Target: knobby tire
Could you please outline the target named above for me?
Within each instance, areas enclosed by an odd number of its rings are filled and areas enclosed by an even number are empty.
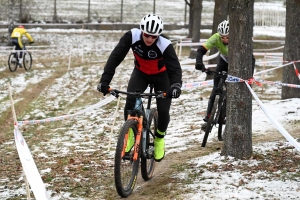
[[[155,135],[154,135],[157,128],[157,120],[158,116],[157,111],[155,108],[152,108],[150,112],[148,121],[148,125],[147,125],[152,133],[151,135],[151,133],[147,131],[146,140],[146,150],[151,156],[152,157],[145,158],[141,157],[141,170],[142,178],[146,181],[152,178],[155,166],[155,162],[156,163],[153,156],[154,146],[154,139]]]
[[[201,147],[205,147],[207,142],[208,136],[212,129],[215,123],[215,116],[219,101],[220,96],[218,95],[216,95],[215,98],[211,113],[211,114],[207,122],[207,125],[204,136]]]
[[[32,66],[32,56],[30,52],[26,52],[25,54],[24,52],[23,61],[23,65],[25,69],[26,70],[30,70]]]
[[[11,72],[15,72],[18,66],[18,63],[16,59],[15,58],[15,53],[11,53],[9,56],[8,61],[8,65],[9,69]],[[14,63],[13,61],[14,59]]]
[[[223,141],[222,132],[223,132],[222,128],[225,123],[223,122],[225,122],[226,110],[226,100],[224,100],[224,102],[219,102],[224,104],[223,105],[219,105],[220,108],[221,106],[221,112],[219,116],[218,123],[219,127],[218,128],[218,139],[219,141]]]
[[[137,121],[136,121],[132,119],[128,119],[124,124],[119,133],[117,145],[116,147],[114,169],[114,174],[116,190],[121,197],[128,197],[132,192],[135,186],[137,178],[139,163],[139,158],[135,161],[133,161],[133,152],[134,146],[129,153],[129,156],[124,156],[122,159],[122,152],[124,148],[126,135],[128,132],[129,128],[132,128],[135,136],[137,133]]]

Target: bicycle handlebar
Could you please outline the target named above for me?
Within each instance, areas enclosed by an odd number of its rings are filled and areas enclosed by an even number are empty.
[[[207,70],[203,71],[209,75],[213,74],[213,73],[219,76],[227,76],[228,73],[226,71],[216,72],[218,71],[213,71],[208,68],[205,69]]]
[[[156,92],[158,93],[145,93],[137,91],[138,92],[127,92],[114,89],[110,88],[109,89],[110,94],[116,97],[119,97],[119,94],[124,94],[136,97],[151,97],[162,98],[166,98],[167,94],[168,93],[161,91]]]

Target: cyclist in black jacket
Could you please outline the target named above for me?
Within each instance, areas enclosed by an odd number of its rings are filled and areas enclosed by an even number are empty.
[[[155,91],[167,91],[167,98],[164,99],[160,98],[156,100],[158,113],[158,126],[155,134],[154,147],[154,159],[159,162],[164,158],[165,152],[164,147],[165,145],[164,138],[170,119],[169,113],[171,102],[171,98],[177,98],[181,95],[182,73],[180,63],[170,40],[162,35],[163,29],[163,22],[159,16],[155,14],[148,14],[142,18],[140,25],[140,29],[134,28],[124,34],[117,45],[111,53],[104,68],[104,71],[97,87],[97,90],[105,95],[109,92],[109,85],[115,73],[115,69],[124,59],[131,47],[135,58],[134,61],[134,68],[129,81],[127,89],[128,92],[134,92],[137,90],[143,91],[147,88],[148,84],[154,84]],[[134,106],[135,100],[134,98],[127,96],[124,112],[124,118],[127,119],[127,110],[132,110]]]

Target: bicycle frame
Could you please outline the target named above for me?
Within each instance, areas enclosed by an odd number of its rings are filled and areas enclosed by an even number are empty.
[[[146,181],[152,178],[155,165],[155,161],[153,155],[155,137],[154,132],[157,126],[157,108],[150,108],[152,96],[158,98],[166,95],[162,93],[153,93],[153,85],[150,85],[150,93],[132,92],[125,92],[111,89],[110,93],[118,98],[118,93],[129,95],[136,98],[134,108],[129,113],[127,119],[120,130],[115,154],[115,165],[114,169],[115,183],[118,194],[122,197],[128,197],[132,192],[136,183],[138,170],[140,163],[142,178]],[[147,108],[145,110],[141,97],[146,97],[148,100]],[[133,136],[131,131],[135,134]],[[129,150],[127,145],[131,148]]]
[[[224,120],[220,118],[220,115],[223,110],[224,107],[226,107],[226,82],[227,72],[225,72],[223,71],[221,75],[220,81],[218,86],[217,89],[216,95],[219,95],[220,97],[218,104],[218,109],[215,120],[216,119],[217,121],[214,122],[214,124],[218,123],[222,123],[223,122],[219,120]]]
[[[208,120],[207,125],[201,147],[205,147],[208,137],[208,136],[212,129],[216,124],[219,124],[218,131],[218,137],[219,141],[222,141],[222,125],[223,125],[226,114],[226,84],[227,72],[224,71],[220,72],[210,71],[209,69],[209,71],[214,73],[221,78],[217,87],[213,92],[212,96],[213,98],[211,110],[211,115],[209,119]]]
[[[29,51],[28,50],[26,47],[28,45],[25,43],[23,43],[23,49],[19,50],[16,50],[16,46],[14,46],[12,52],[10,52],[15,54],[17,59],[19,59],[20,54],[22,53],[22,59],[24,56],[24,54],[28,53],[32,53]]]
[[[8,66],[10,71],[13,72],[18,68],[18,65],[21,69],[22,65],[23,65],[25,70],[27,70],[31,69],[32,63],[32,57],[31,52],[26,49],[26,43],[22,44],[24,45],[23,50],[15,50],[15,45],[12,51],[9,56],[8,61]],[[22,56],[23,60],[21,65],[21,63],[19,63],[19,54],[22,52],[23,55]],[[15,60],[12,59],[14,58]]]
[[[129,114],[127,119],[132,119],[138,122],[137,125],[137,130],[136,141],[134,145],[134,149],[133,160],[135,161],[137,160],[139,156],[138,155],[140,150],[141,142],[142,141],[142,147],[141,156],[144,158],[149,158],[149,157],[146,151],[146,137],[147,131],[151,131],[146,126],[148,118],[149,118],[151,101],[152,97],[150,95],[148,98],[147,108],[145,110],[143,104],[142,99],[139,95],[138,97],[137,95],[134,108]],[[125,154],[125,149],[126,145],[125,144],[122,152],[122,156],[126,155]],[[150,85],[150,94],[152,94],[153,90],[153,85]],[[141,139],[142,136],[142,140]]]
[[[150,134],[155,135],[151,131],[149,127],[147,127],[147,121],[149,117],[151,104],[152,96],[159,96],[159,94],[154,94],[153,91],[154,87],[151,83],[150,86],[150,90],[149,94],[144,94],[137,92],[134,95],[136,96],[136,100],[134,108],[128,115],[128,119],[132,119],[138,122],[137,124],[137,128],[136,141],[134,145],[134,148],[133,161],[136,161],[139,157],[140,146],[141,147],[142,147],[141,152],[141,156],[144,158],[150,158],[149,153],[150,152],[146,152],[146,145],[145,141],[146,141],[147,132],[149,131]],[[148,97],[148,101],[146,109],[145,110],[143,104],[142,100],[142,96],[146,96]],[[125,154],[125,149],[127,142],[128,137],[127,139],[126,137],[126,144],[125,144],[122,152],[122,156],[126,155]],[[127,95],[131,93],[116,91],[119,93],[127,94]],[[142,145],[141,144],[142,141]]]
[[[144,116],[142,114],[138,116],[133,116],[130,114],[129,113],[128,119],[133,119],[137,121],[137,133],[135,137],[136,137],[136,141],[134,145],[134,149],[133,160],[134,161],[138,160],[139,156],[140,145],[142,132],[143,128],[143,120]],[[138,105],[138,103],[142,101],[140,100],[142,99],[138,98],[137,97],[135,107],[133,112],[140,111],[142,110],[137,109],[137,106],[142,106],[140,105],[142,104]],[[126,155],[125,154],[125,149],[126,145],[125,144],[122,152],[122,156]]]

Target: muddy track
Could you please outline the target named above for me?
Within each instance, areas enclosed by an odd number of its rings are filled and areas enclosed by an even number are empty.
[[[188,164],[187,162],[195,158],[207,155],[214,152],[220,152],[223,144],[222,142],[215,141],[207,144],[207,147],[202,148],[200,142],[198,146],[194,146],[194,147],[178,153],[167,154],[167,155],[161,162],[157,163],[154,173],[154,177],[148,181],[144,181],[139,173],[137,184],[133,192],[127,199],[131,200],[140,199],[138,200],[159,199],[181,199],[180,195],[185,193],[185,190],[180,187],[185,184],[181,180],[175,177],[176,174],[180,173],[180,169],[184,169]],[[270,134],[258,136],[253,139],[253,144],[268,142],[279,141],[285,141],[283,137],[278,133],[273,133],[275,134]],[[300,137],[300,134],[295,133],[294,136],[296,137]]]
[[[29,108],[28,105],[36,100],[40,95],[43,90],[48,86],[52,84],[55,80],[61,76],[62,76],[67,72],[67,68],[62,68],[59,72],[52,75],[48,78],[41,81],[35,85],[29,85],[25,90],[20,93],[16,94],[13,94],[13,99],[20,98],[21,98],[21,100],[14,104],[15,110],[18,116],[19,115],[23,113]],[[12,138],[12,135],[10,135],[13,125],[13,120],[11,108],[10,108],[1,114],[0,122],[1,126],[0,139],[0,144],[6,140],[7,138],[5,137]]]

